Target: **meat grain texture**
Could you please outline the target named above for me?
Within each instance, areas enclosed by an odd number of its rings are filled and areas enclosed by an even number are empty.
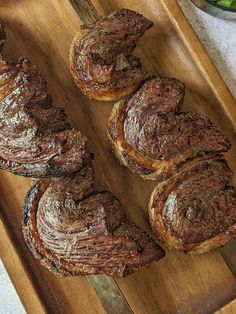
[[[136,89],[142,81],[149,77],[142,68],[140,59],[133,54],[137,41],[147,30],[153,26],[152,22],[139,13],[126,9],[119,9],[93,25],[83,36],[80,34],[75,38],[71,48],[70,57],[70,62],[71,72],[75,82],[82,92],[91,98],[106,101],[111,101],[119,99],[128,95]]]
[[[91,161],[91,155],[88,150],[86,137],[82,135],[79,131],[72,129],[67,121],[65,111],[61,108],[52,107],[52,101],[47,89],[46,82],[38,72],[37,67],[31,64],[27,58],[21,58],[16,62],[10,61],[1,51],[0,56],[0,168],[6,170],[13,172],[14,174],[32,177],[61,176],[69,174],[80,169]],[[0,31],[0,47],[3,47],[5,39],[5,33],[2,25]]]
[[[114,195],[109,192],[96,193],[94,186],[93,169],[88,165],[78,173],[71,176],[55,180],[42,180],[32,187],[25,200],[24,211],[22,223],[23,236],[29,248],[35,257],[46,267],[57,274],[65,276],[72,275],[105,274],[112,276],[123,277],[135,271],[146,264],[164,257],[164,252],[148,234],[126,218],[119,201]]]
[[[96,193],[94,186],[93,170],[91,164],[91,155],[87,148],[87,140],[79,131],[72,129],[68,123],[63,109],[52,107],[50,98],[45,81],[28,59],[20,58],[16,63],[9,61],[1,52],[0,59],[0,167],[16,174],[33,177],[64,176],[61,180],[56,178],[40,180],[31,188],[26,197],[23,211],[22,230],[25,242],[35,257],[46,267],[55,273],[62,276],[94,274],[102,273],[112,276],[123,277],[135,271],[146,264],[163,257],[165,253],[148,234],[126,218],[119,201],[111,192]],[[0,48],[5,44],[5,32],[1,25],[0,32]]]
[[[236,188],[230,185],[229,182],[233,175],[224,158],[217,156],[217,157],[200,161],[189,165],[165,181],[157,185],[152,194],[149,207],[150,222],[155,232],[160,240],[171,249],[176,249],[184,252],[203,253],[224,245],[230,240],[236,237]]]
[[[184,99],[185,88],[183,83],[173,78],[154,77],[146,81],[133,95],[116,103],[110,116],[108,128],[108,136],[113,149],[121,164],[126,166],[133,172],[138,174],[145,179],[157,180],[158,184],[151,196],[149,207],[150,222],[153,230],[160,240],[171,249],[175,249],[186,253],[190,252],[201,253],[214,249],[226,244],[230,240],[236,237],[236,188],[227,184],[233,175],[221,153],[230,149],[231,144],[225,137],[211,122],[207,117],[195,113],[179,112]]]
[[[133,172],[138,174],[145,179],[158,180],[162,180],[168,177],[180,169],[183,165],[191,160],[213,155],[226,151],[231,147],[230,143],[210,121],[207,117],[201,115],[196,113],[184,112],[179,112],[184,99],[185,89],[184,84],[176,79],[172,78],[155,77],[148,80],[131,96],[116,103],[113,109],[109,120],[108,131],[108,135],[113,149],[121,164],[126,166]]]

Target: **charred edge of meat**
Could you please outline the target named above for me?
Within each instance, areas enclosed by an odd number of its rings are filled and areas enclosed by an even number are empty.
[[[229,167],[227,162],[222,155],[217,155],[210,159],[200,160],[185,167],[171,177],[157,185],[151,196],[149,206],[149,215],[150,223],[154,232],[162,242],[170,248],[186,253],[203,253],[225,245],[230,240],[236,237],[236,217],[234,208],[236,208],[236,188],[230,185],[229,182],[233,175],[233,173]]]
[[[48,94],[47,83],[39,73],[37,67],[31,64],[30,60],[26,58],[20,58],[17,63],[13,63],[5,57],[1,55],[1,69],[0,80],[2,81],[0,91],[1,117],[2,122],[0,128],[0,168],[21,176],[36,177],[63,176],[79,170],[86,164],[90,163],[92,158],[87,146],[87,138],[69,125],[66,114],[62,108],[52,107],[52,103],[50,95]]]
[[[9,171],[14,174],[20,176],[36,178],[40,178],[45,177],[45,178],[56,177],[60,177],[67,176],[71,174],[66,171],[63,166],[59,166],[48,164],[21,164],[14,162],[7,161],[1,158],[0,159],[0,170],[5,170]],[[84,164],[80,166],[82,168],[86,165],[91,163],[90,162],[94,159],[94,153],[89,153],[87,159],[84,160]],[[81,169],[79,169],[75,171],[80,171]]]
[[[83,262],[83,258],[79,258],[78,261],[69,261],[63,257],[58,256],[56,252],[45,246],[43,241],[37,227],[38,211],[38,205],[47,189],[52,184],[58,184],[59,180],[42,180],[32,187],[26,196],[24,206],[22,218],[22,232],[27,245],[35,258],[39,259],[42,265],[62,276],[80,275],[96,273],[104,273],[111,276],[123,277],[137,270],[142,266],[160,258],[164,257],[165,253],[148,234],[133,223],[128,220],[123,212],[119,201],[114,195],[109,192],[104,191],[98,194],[90,190],[87,185],[86,197],[83,198],[79,189],[79,201],[82,211],[80,215],[83,220],[83,215],[87,212],[86,207],[91,205],[91,213],[89,209],[89,215],[94,215],[96,224],[100,221],[101,217],[100,207],[96,207],[97,199],[104,206],[109,206],[105,211],[104,222],[100,222],[101,224],[105,223],[105,229],[97,234],[94,229],[94,241],[88,241],[90,248],[88,248],[88,253],[95,248],[99,254],[103,255],[100,266],[96,266],[97,262],[93,263],[88,263],[85,258],[85,266],[81,266]],[[98,249],[100,245],[104,246],[104,241],[108,241],[109,248],[103,252]],[[104,262],[104,257],[110,254],[111,264]],[[125,253],[128,257],[127,261],[120,256],[121,252]],[[92,233],[86,235],[92,239]],[[64,209],[59,214],[65,215]],[[71,230],[68,235],[72,232],[73,236],[76,234]],[[111,249],[111,243],[114,241],[113,247]],[[52,229],[54,225],[49,223]],[[93,270],[87,270],[89,266]],[[74,174],[72,179],[78,175]],[[87,230],[91,230],[89,225]],[[102,237],[101,244],[99,238]],[[66,231],[63,236],[66,237]],[[80,239],[78,235],[77,242]],[[116,262],[112,261],[114,257]],[[58,219],[63,219],[62,216]],[[130,249],[132,252],[128,253]]]
[[[39,189],[40,183],[35,184],[37,185],[32,186],[28,192],[27,193],[25,199],[23,208],[22,219],[23,225],[27,225],[29,221],[30,217],[29,216],[30,208],[32,205],[32,203],[35,198],[39,192]]]
[[[231,144],[206,116],[194,113],[179,112],[181,106],[183,102],[185,91],[185,87],[183,83],[173,78],[154,77],[146,81],[136,92],[125,99],[120,101],[115,104],[111,113],[108,124],[108,138],[115,154],[121,164],[127,167],[134,173],[138,174],[145,179],[156,180],[162,180],[169,176],[178,169],[182,168],[186,164],[194,159],[209,158],[213,155],[227,151],[231,148]],[[177,144],[172,145],[168,144],[166,136],[171,137],[174,129],[175,137],[178,132],[183,136],[180,140],[182,151],[177,150]],[[183,126],[175,132],[173,125],[182,123],[190,129],[191,133],[188,133]],[[213,139],[213,143],[202,131],[202,125]],[[190,141],[197,142],[198,145],[192,145]],[[191,121],[195,123],[191,130]],[[154,129],[156,124],[161,129]],[[141,142],[142,150],[138,149]],[[160,119],[160,125],[157,123]],[[156,133],[161,136],[157,137]],[[127,116],[129,113],[129,121]],[[173,92],[175,97],[172,97]]]
[[[136,90],[142,81],[147,79],[150,75],[144,73],[141,67],[141,63],[140,59],[132,54],[133,50],[135,49],[137,40],[143,35],[145,31],[152,27],[153,23],[140,14],[136,12],[126,9],[121,9],[114,12],[107,17],[95,23],[91,29],[82,37],[75,38],[72,44],[70,54],[70,63],[72,75],[77,86],[89,97],[99,100],[108,101],[121,99]],[[99,39],[103,46],[97,45],[93,38]],[[117,28],[117,24],[121,24],[122,28]]]
[[[4,28],[4,27],[0,22],[0,54],[6,40],[6,34]]]

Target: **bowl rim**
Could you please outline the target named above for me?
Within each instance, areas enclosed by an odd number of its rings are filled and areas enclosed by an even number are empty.
[[[236,13],[236,8],[228,8],[220,5],[214,2],[214,0],[205,0],[205,1],[213,6],[225,11],[232,12]]]

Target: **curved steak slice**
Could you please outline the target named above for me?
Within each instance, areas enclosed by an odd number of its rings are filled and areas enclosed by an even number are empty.
[[[130,170],[138,174],[147,179],[161,179],[170,175],[179,168],[187,161],[204,156],[227,151],[231,146],[228,141],[206,117],[195,113],[180,113],[179,110],[183,101],[184,95],[184,84],[175,79],[158,77],[148,80],[131,98],[118,102],[114,107],[111,116],[109,120],[108,133],[112,146],[116,154],[123,165],[128,166]]]
[[[71,275],[79,275],[103,273],[112,276],[123,277],[144,265],[164,256],[164,251],[151,239],[149,235],[127,219],[122,210],[119,200],[109,192],[95,193],[93,185],[94,181],[92,168],[87,165],[81,172],[68,177],[55,180],[46,180],[38,182],[29,192],[25,201],[24,212],[22,224],[24,238],[33,255],[46,267],[52,271],[64,276]]]
[[[86,138],[78,131],[71,129],[68,123],[63,109],[59,108],[53,108],[51,105],[51,99],[48,93],[45,80],[38,73],[37,67],[32,65],[28,59],[24,58],[19,59],[17,63],[13,63],[9,61],[2,55],[0,55],[0,168],[7,170],[19,175],[36,177],[47,176],[59,176],[69,174],[82,168],[85,164],[89,163],[91,158],[87,148]]]
[[[233,175],[226,162],[223,158],[218,157],[213,159],[197,162],[187,166],[183,169],[167,180],[162,183],[158,184],[154,190],[150,200],[149,211],[150,222],[154,231],[162,242],[166,244],[171,249],[175,249],[187,252],[203,253],[221,246],[225,244],[231,239],[236,237],[236,188],[227,184]]]
[[[100,100],[116,100],[128,95],[134,91],[142,81],[148,77],[142,70],[139,58],[135,57],[132,53],[136,46],[137,40],[143,35],[145,31],[152,27],[153,23],[140,14],[136,12],[126,9],[119,9],[100,21],[93,25],[83,37],[80,36],[76,37],[72,45],[70,56],[71,72],[76,84],[86,95],[92,98]]]

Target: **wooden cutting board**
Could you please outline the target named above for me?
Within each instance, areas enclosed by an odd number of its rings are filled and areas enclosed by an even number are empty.
[[[201,255],[180,255],[167,251],[166,257],[159,262],[154,263],[123,279],[114,280],[101,276],[66,278],[60,278],[46,270],[33,258],[23,242],[20,225],[22,205],[25,195],[31,184],[31,180],[0,171],[0,255],[27,311],[31,313],[124,313],[206,313],[215,311],[232,299],[231,291],[224,292],[224,287],[233,280],[233,274],[219,251]],[[147,203],[156,182],[144,181],[121,166],[111,152],[106,135],[107,121],[113,104],[92,101],[83,95],[73,82],[69,69],[69,49],[73,38],[80,30],[79,18],[67,0],[0,0],[0,20],[5,26],[7,34],[6,54],[14,59],[25,55],[35,63],[46,80],[55,106],[64,107],[72,125],[88,136],[91,151],[95,153],[94,167],[98,189],[108,189],[119,197],[127,215],[139,225],[151,233],[147,212]],[[136,52],[142,58],[145,69],[150,72],[175,77],[185,82],[188,89],[183,110],[202,113],[208,116],[230,140],[233,146],[227,157],[231,167],[236,174],[236,112],[235,101],[201,45],[175,0],[97,0],[93,2],[100,15],[105,15],[118,8],[124,7],[138,11],[154,22],[155,26],[140,41]],[[224,251],[225,258],[232,269],[233,247],[232,243]],[[212,297],[216,295],[216,288],[219,294],[212,303]],[[236,309],[234,301],[228,308]],[[227,313],[226,307],[221,313]]]

